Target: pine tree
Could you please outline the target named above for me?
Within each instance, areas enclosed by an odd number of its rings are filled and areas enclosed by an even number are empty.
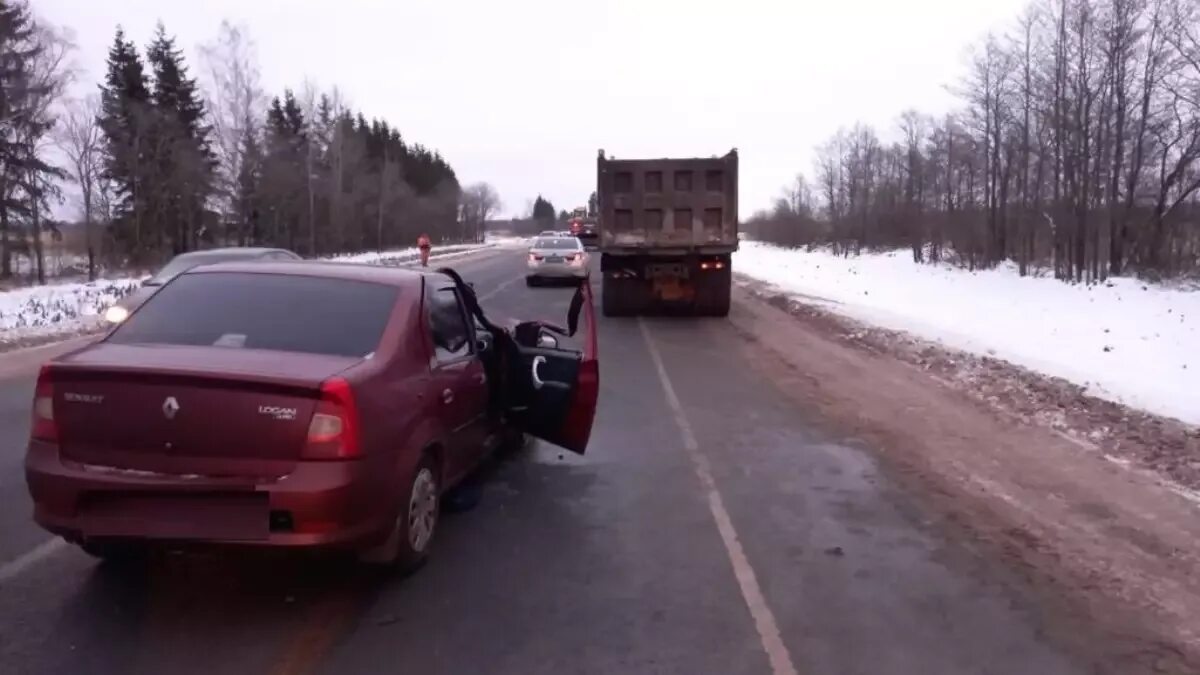
[[[237,179],[235,206],[238,219],[238,244],[244,246],[260,243],[262,235],[260,228],[260,198],[263,157],[263,152],[256,134],[249,130],[253,127],[247,122],[245,134],[241,145],[240,152],[242,158]]]
[[[105,82],[102,88],[100,125],[104,135],[104,174],[113,187],[114,195],[111,227],[114,238],[130,256],[135,265],[144,263],[150,250],[150,240],[146,235],[147,206],[146,191],[153,169],[147,161],[149,150],[150,92],[143,62],[134,44],[126,38],[123,29],[118,27],[108,55]]]
[[[282,101],[277,97],[272,100],[267,117],[265,159],[263,174],[263,193],[270,220],[270,240],[276,245],[295,250],[304,211],[306,182],[305,172],[307,145],[303,113],[292,91],[287,89]]]
[[[546,227],[554,221],[556,212],[552,203],[544,198],[539,194],[536,199],[534,204],[532,216],[534,220],[542,224],[542,227]]]
[[[11,216],[33,217],[37,202],[45,197],[44,175],[55,171],[39,155],[36,141],[42,137],[50,127],[51,122],[39,109],[39,104],[50,92],[49,84],[36,76],[36,63],[46,47],[38,38],[36,26],[26,3],[0,0],[0,277],[11,277]]]
[[[152,99],[154,110],[155,162],[159,169],[153,194],[159,235],[170,241],[173,252],[178,253],[192,249],[207,229],[205,204],[214,187],[216,160],[209,141],[210,129],[204,122],[205,110],[194,78],[189,77],[182,53],[160,23],[146,54],[155,78]]]

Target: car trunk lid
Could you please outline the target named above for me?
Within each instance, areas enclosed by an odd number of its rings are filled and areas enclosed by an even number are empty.
[[[62,456],[68,461],[127,470],[176,475],[229,476],[233,475],[276,476],[286,474],[304,449],[309,424],[323,381],[360,362],[361,358],[214,347],[100,344],[52,364],[54,407]]]

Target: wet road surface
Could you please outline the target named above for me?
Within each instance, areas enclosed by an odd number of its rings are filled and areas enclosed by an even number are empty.
[[[113,573],[69,546],[54,544],[32,525],[20,468],[34,371],[0,380],[0,673],[748,673],[1086,673],[1095,666],[1046,642],[1037,605],[989,561],[928,529],[917,502],[896,487],[857,441],[819,434],[810,413],[779,392],[725,319],[600,319],[601,396],[592,443],[582,459],[538,442],[486,469],[482,502],[471,511],[444,516],[430,564],[408,579],[373,577],[347,566],[276,557],[173,555],[137,573]],[[564,321],[569,288],[525,288],[522,251],[508,250],[455,261],[491,313]]]

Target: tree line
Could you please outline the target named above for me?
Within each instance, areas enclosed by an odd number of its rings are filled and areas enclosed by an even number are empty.
[[[66,173],[47,159],[55,118],[54,107],[68,85],[66,60],[70,43],[52,27],[37,21],[26,3],[0,0],[0,278],[12,276],[13,252],[27,253],[40,260],[44,233],[57,234],[56,226],[46,215],[61,196],[60,184]],[[36,271],[40,278],[45,278],[40,264]]]
[[[962,108],[938,119],[911,109],[902,114],[885,142],[874,128],[860,124],[842,130],[818,149],[814,181],[800,174],[770,210],[755,214],[745,228],[763,239],[787,245],[830,244],[841,252],[910,247],[914,261],[953,261],[975,269],[1013,260],[1022,275],[1034,268],[1050,268],[1059,279],[1091,282],[1127,272],[1155,278],[1197,274],[1200,265],[1200,0],[1039,0],[1030,5],[1009,32],[991,35],[973,50],[968,74],[957,90]]]
[[[27,0],[0,0],[0,278],[11,277],[14,257],[27,254],[44,283],[41,241],[61,230],[46,214],[64,199],[64,181],[70,181],[79,198],[91,278],[99,266],[147,268],[185,251],[224,245],[281,246],[309,256],[411,245],[424,232],[437,243],[481,238],[484,221],[500,207],[498,196],[487,183],[461,187],[452,166],[436,151],[405,138],[391,122],[353,110],[336,87],[324,91],[310,82],[268,97],[260,81],[254,42],[244,28],[223,22],[215,39],[201,47],[196,71],[162,23],[143,50],[118,26],[107,56],[105,73],[96,93],[76,100],[67,95],[78,74],[67,65],[72,46],[59,32],[33,15]]]

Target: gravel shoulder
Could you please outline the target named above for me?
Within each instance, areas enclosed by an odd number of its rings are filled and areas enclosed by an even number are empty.
[[[963,354],[903,334],[864,326],[758,284],[739,280],[730,320],[745,339],[749,357],[760,356],[761,376],[771,378],[833,433],[861,440],[878,453],[885,466],[927,504],[937,527],[1011,570],[1040,599],[1055,639],[1092,655],[1103,649],[1114,673],[1145,672],[1200,673],[1200,506],[1194,491],[1200,481],[1200,439],[1195,428],[1085,396],[1078,387],[1017,368],[999,360]]]

